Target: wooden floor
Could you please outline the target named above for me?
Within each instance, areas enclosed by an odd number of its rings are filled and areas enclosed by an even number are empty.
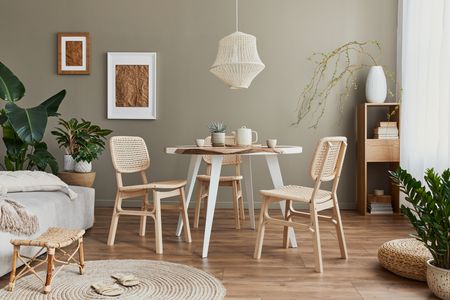
[[[203,230],[192,230],[193,243],[189,245],[174,236],[176,217],[173,212],[163,212],[164,248],[164,255],[155,255],[153,223],[149,217],[146,237],[138,237],[139,222],[137,217],[121,217],[115,247],[105,246],[111,217],[111,209],[96,209],[96,222],[93,228],[86,233],[85,240],[86,260],[111,259],[147,259],[162,260],[190,265],[211,273],[222,281],[227,290],[227,299],[386,299],[390,300],[405,299],[435,299],[424,283],[401,278],[381,268],[377,261],[377,248],[384,242],[392,239],[407,237],[413,230],[402,216],[373,216],[363,217],[354,212],[343,211],[343,221],[350,258],[346,261],[339,258],[339,249],[334,229],[329,223],[321,223],[321,232],[324,263],[324,274],[314,273],[314,262],[311,235],[307,232],[297,232],[299,247],[295,249],[282,249],[282,229],[275,226],[268,226],[261,261],[252,259],[256,232],[250,229],[248,219],[244,223],[243,230],[234,230],[233,214],[231,210],[216,210],[208,259],[201,259]],[[0,286],[6,285],[7,275],[0,279]]]

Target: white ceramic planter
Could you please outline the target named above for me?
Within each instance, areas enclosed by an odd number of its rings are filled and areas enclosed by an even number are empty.
[[[74,168],[75,172],[82,173],[87,173],[92,171],[92,163],[90,162],[82,161],[74,163],[76,164]]]
[[[63,158],[63,167],[64,171],[70,171],[68,172],[74,171],[75,165],[75,161],[72,156],[73,155],[67,154],[65,154]]]
[[[211,136],[211,142],[213,147],[224,147],[225,145],[225,133],[221,132],[222,133],[212,133]]]
[[[367,101],[371,103],[382,103],[386,100],[387,94],[387,86],[386,77],[382,66],[372,66],[369,71],[366,81],[365,92]]]
[[[430,263],[433,261],[432,259],[427,261],[427,282],[430,289],[435,295],[441,299],[446,300],[450,300],[450,270],[439,268]]]

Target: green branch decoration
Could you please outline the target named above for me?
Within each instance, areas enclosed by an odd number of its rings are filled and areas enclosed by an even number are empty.
[[[352,90],[356,90],[358,86],[356,79],[358,71],[375,65],[379,65],[378,60],[382,53],[382,49],[379,41],[352,41],[341,46],[330,52],[324,52],[314,53],[307,59],[315,65],[312,77],[299,96],[297,107],[297,118],[291,125],[296,126],[309,115],[313,118],[313,122],[310,128],[316,128],[323,116],[327,107],[327,101],[333,91],[342,83],[344,86],[338,97],[340,112],[342,113],[344,105]],[[393,73],[389,71],[385,71],[386,75],[390,80],[395,82],[395,77]],[[355,57],[360,57],[359,61],[369,61],[370,64],[355,62]],[[388,88],[388,93],[390,97],[395,97],[394,93]]]

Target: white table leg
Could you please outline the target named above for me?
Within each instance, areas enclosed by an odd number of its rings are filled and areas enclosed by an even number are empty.
[[[249,213],[250,225],[252,229],[255,229],[255,220],[254,207],[253,186],[252,175],[251,156],[247,155],[243,155],[242,158],[242,172],[245,186],[247,203],[248,203],[248,209]]]
[[[186,187],[187,191],[186,200],[186,207],[188,207],[190,202],[191,196],[192,196],[195,185],[196,180],[201,162],[202,156],[200,155],[191,155],[190,162],[188,170],[187,183]],[[176,236],[180,236],[183,227],[183,223],[181,215],[180,214],[176,231]]]
[[[283,186],[283,181],[279,164],[278,157],[277,155],[265,155],[267,163],[272,180],[275,189],[276,188]],[[296,236],[295,238],[295,233],[292,227],[290,227],[288,233],[291,244],[293,248],[297,247]],[[285,216],[285,201],[281,201],[280,204],[281,211],[283,216]]]
[[[202,258],[206,258],[208,255],[209,244],[214,214],[217,196],[219,181],[220,176],[223,157],[222,155],[211,155],[211,170],[208,195],[208,201],[206,217],[203,247]]]

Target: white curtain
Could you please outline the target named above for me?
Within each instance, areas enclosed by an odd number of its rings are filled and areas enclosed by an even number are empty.
[[[403,92],[401,114],[401,166],[405,168],[417,178],[423,179],[424,171],[428,168],[433,168],[439,172],[450,167],[450,31],[450,0],[399,0],[399,28],[398,33],[399,57],[398,72]]]

